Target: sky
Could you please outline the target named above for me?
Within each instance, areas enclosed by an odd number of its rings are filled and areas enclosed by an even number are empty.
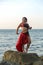
[[[33,29],[43,29],[43,0],[0,0],[0,29],[16,29],[18,25],[22,22],[22,17],[25,17],[23,16],[27,17],[28,21],[28,23],[31,27],[32,26]]]

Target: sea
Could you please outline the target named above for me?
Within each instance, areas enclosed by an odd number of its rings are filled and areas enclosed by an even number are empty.
[[[10,50],[17,51],[16,48],[16,43],[18,38],[20,34],[17,35],[16,33],[16,29],[0,29],[0,62],[2,59],[5,51]],[[28,53],[36,53],[40,56],[42,56],[43,54],[43,29],[31,29],[33,30],[29,30],[29,32],[31,39],[31,44],[28,50]],[[19,30],[19,33],[21,33],[21,30]]]

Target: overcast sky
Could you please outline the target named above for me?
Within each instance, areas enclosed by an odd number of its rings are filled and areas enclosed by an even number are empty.
[[[21,21],[22,17],[24,17],[24,16],[28,18],[28,23],[31,24],[29,25],[33,27],[33,29],[43,29],[43,0],[0,0],[0,29],[14,29],[18,26]]]

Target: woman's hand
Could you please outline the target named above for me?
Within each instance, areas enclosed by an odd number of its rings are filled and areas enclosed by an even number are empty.
[[[20,34],[17,32],[16,30],[16,34]]]
[[[33,27],[30,27],[30,31],[32,28]]]
[[[20,34],[18,32],[18,28],[16,31],[16,34]]]
[[[31,28],[32,30],[32,27]]]

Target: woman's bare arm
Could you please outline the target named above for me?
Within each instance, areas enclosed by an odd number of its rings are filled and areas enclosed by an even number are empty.
[[[27,24],[27,28],[30,29],[32,29],[32,26],[31,28],[29,24]]]
[[[21,24],[19,24],[16,30],[16,34],[18,34],[18,31],[21,26]]]

